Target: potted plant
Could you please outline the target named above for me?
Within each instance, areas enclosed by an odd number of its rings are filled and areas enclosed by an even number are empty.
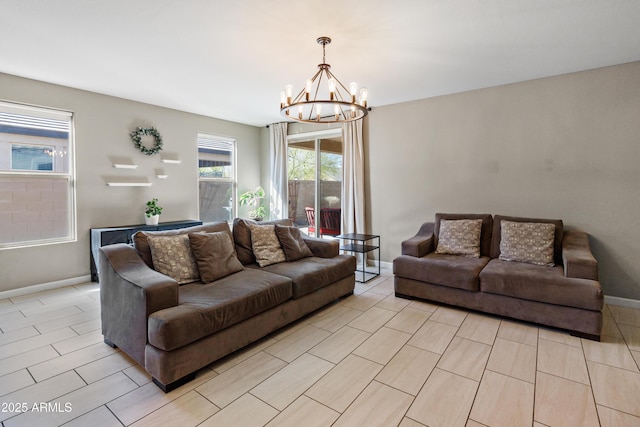
[[[157,201],[158,203],[158,198],[154,198],[150,201],[146,202],[145,221],[146,225],[157,225],[159,221],[159,217],[162,212],[162,207],[158,206]]]
[[[241,195],[240,194],[239,201],[240,205],[245,206],[251,206],[256,208],[248,213],[250,218],[259,221],[265,218],[267,214],[266,209],[262,204],[262,200],[265,196],[265,193],[262,187],[258,186],[254,191],[247,191]]]

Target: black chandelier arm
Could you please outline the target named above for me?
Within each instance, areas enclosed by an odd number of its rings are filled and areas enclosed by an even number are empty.
[[[281,93],[281,116],[295,121],[313,123],[325,123],[348,122],[365,117],[368,113],[365,88],[361,88],[360,93],[361,100],[356,100],[357,95],[351,92],[357,90],[357,86],[353,82],[348,88],[330,71],[331,67],[326,61],[326,47],[332,40],[328,37],[320,37],[316,41],[322,45],[323,55],[323,62],[318,65],[318,69],[314,76],[306,82],[302,89],[293,97],[293,86],[287,84],[285,91]],[[329,99],[318,99],[320,92],[320,86],[326,78],[329,88]],[[330,107],[329,112],[323,105]]]

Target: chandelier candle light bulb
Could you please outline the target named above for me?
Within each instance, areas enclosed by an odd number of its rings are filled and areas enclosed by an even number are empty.
[[[285,90],[281,92],[280,101],[281,116],[299,122],[315,123],[313,122],[327,123],[348,122],[362,118],[368,114],[367,104],[368,100],[368,92],[366,88],[361,88],[358,96],[358,85],[354,82],[350,83],[348,89],[331,71],[331,66],[325,62],[326,46],[331,43],[330,37],[319,37],[316,42],[321,45],[323,50],[323,62],[318,65],[318,70],[312,78],[306,81],[304,87],[298,94],[294,96],[293,86],[289,84],[285,86]],[[323,104],[327,104],[328,113],[326,109],[323,117]],[[321,83],[324,78],[327,82],[327,86]],[[297,114],[291,109],[297,107]]]

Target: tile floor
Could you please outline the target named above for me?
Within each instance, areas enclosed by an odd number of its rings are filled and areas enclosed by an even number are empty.
[[[433,304],[394,298],[391,271],[384,271],[382,276],[366,284],[358,284],[354,295],[309,316],[247,348],[201,370],[195,380],[166,395],[150,382],[149,376],[128,357],[104,344],[100,332],[98,285],[92,283],[0,301],[0,420],[3,426],[151,426],[164,425],[197,426],[434,426],[640,426],[640,310],[611,306],[605,307],[605,327],[601,343],[571,337],[563,332]]]

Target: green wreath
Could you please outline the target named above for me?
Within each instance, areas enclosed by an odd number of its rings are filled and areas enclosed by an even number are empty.
[[[150,156],[156,154],[162,150],[163,143],[161,134],[154,128],[152,127],[149,128],[137,127],[137,129],[130,134],[136,148],[146,155]],[[149,135],[153,136],[155,140],[155,144],[152,148],[148,148],[141,144],[142,136]]]

